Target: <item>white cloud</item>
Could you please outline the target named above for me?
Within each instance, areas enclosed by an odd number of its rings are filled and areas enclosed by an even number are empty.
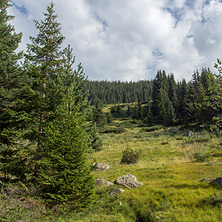
[[[104,1],[98,0],[68,0],[64,1],[60,0],[54,0],[55,4],[55,10],[58,15],[58,20],[62,25],[62,31],[66,38],[65,44],[70,43],[74,49],[74,53],[78,62],[82,62],[89,79],[128,80],[150,79],[154,77],[158,69],[165,69],[168,73],[173,72],[177,79],[185,78],[190,80],[194,69],[204,67],[212,66],[217,57],[221,57],[222,45],[222,32],[220,28],[222,24],[222,4],[219,0],[204,4],[204,0],[187,1],[183,0],[117,0],[108,0]],[[43,14],[51,0],[40,0],[36,1],[24,0],[13,0],[19,6],[24,6],[27,10],[28,14],[23,14],[14,7],[8,10],[17,17],[13,22],[18,32],[23,32],[24,36],[23,42],[21,48],[25,49],[25,44],[28,40],[30,35],[35,36],[36,32],[34,24],[30,19],[40,20],[44,19]]]

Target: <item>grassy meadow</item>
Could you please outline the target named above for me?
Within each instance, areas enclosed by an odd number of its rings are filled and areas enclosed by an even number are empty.
[[[101,136],[103,143],[103,149],[90,155],[90,165],[95,162],[108,164],[112,167],[107,171],[94,171],[93,173],[95,178],[102,178],[108,181],[114,182],[117,178],[126,174],[134,174],[140,182],[143,182],[143,186],[133,189],[122,188],[126,191],[114,197],[109,196],[109,192],[113,187],[97,186],[97,199],[91,208],[80,212],[69,212],[65,213],[55,208],[51,211],[47,211],[41,201],[18,198],[14,200],[5,198],[2,194],[0,197],[3,204],[1,208],[0,219],[3,213],[6,221],[67,221],[90,222],[119,222],[128,221],[175,222],[179,221],[184,222],[205,222],[222,221],[222,187],[211,183],[207,180],[200,182],[202,178],[213,179],[222,176],[222,138],[206,131],[194,132],[193,136],[186,136],[188,130],[184,130],[165,128],[161,126],[155,126],[149,127],[139,122],[133,120],[121,114],[115,118],[101,130]],[[136,164],[120,164],[122,153],[128,147],[142,150],[142,156]],[[110,107],[106,107],[104,112],[108,112]],[[123,129],[116,131],[113,129]]]
[[[135,221],[135,215],[128,213],[128,211],[133,211],[137,216],[137,221],[207,221],[222,221],[222,187],[212,184],[208,181],[199,182],[202,178],[213,179],[221,177],[222,163],[222,159],[221,138],[211,133],[203,131],[196,132],[190,137],[186,136],[188,130],[179,130],[160,127],[162,126],[148,127],[131,119],[122,117],[114,119],[106,128],[112,128],[119,127],[124,128],[124,133],[112,133],[102,134],[103,146],[103,150],[93,154],[93,161],[110,164],[111,168],[109,171],[94,173],[95,178],[102,178],[112,182],[119,177],[129,173],[135,175],[144,185],[135,189],[126,189],[121,195],[121,201],[126,204],[119,207],[117,212],[111,212],[115,214],[112,219],[106,221],[116,221],[115,216],[126,219],[121,221]],[[127,147],[134,149],[142,149],[142,155],[137,164],[120,164],[122,153]]]

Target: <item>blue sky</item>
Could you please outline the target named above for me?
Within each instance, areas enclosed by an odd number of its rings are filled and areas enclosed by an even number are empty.
[[[24,5],[18,6],[20,5],[17,5],[13,0],[12,2],[12,6],[14,7],[20,12],[25,15],[28,15],[28,11]]]
[[[217,59],[222,57],[222,16],[222,3],[218,0],[108,0],[104,1],[98,0],[54,0],[55,6],[55,10],[58,15],[58,20],[62,26],[62,32],[66,38],[64,45],[70,44],[73,48],[77,63],[81,62],[85,68],[85,72],[89,79],[100,80],[135,80],[150,79],[154,78],[159,69],[164,69],[168,73],[174,73],[177,80],[185,79],[190,80],[194,70],[209,67],[215,72],[213,66]],[[33,20],[39,20],[44,19],[43,14],[51,0],[40,0],[36,1],[24,0],[13,0],[9,13],[16,17],[12,22],[17,32],[23,32],[23,40],[19,48],[24,50],[29,42],[29,36],[35,36],[37,32],[34,26]]]

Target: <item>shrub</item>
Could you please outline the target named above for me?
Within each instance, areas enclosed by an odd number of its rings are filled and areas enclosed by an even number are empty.
[[[122,153],[122,155],[121,164],[125,164],[123,163],[129,164],[133,164],[137,163],[140,157],[141,157],[142,151],[141,149],[135,150],[134,150],[131,148],[127,147]]]
[[[164,128],[163,127],[162,125],[154,125],[156,126],[145,127],[140,130],[142,131],[149,132],[156,131]]]
[[[209,152],[205,151],[200,151],[202,152],[197,152],[194,154],[194,158],[195,158],[197,162],[206,162],[210,161],[212,157],[211,156]]]
[[[118,134],[123,133],[126,131],[124,128],[120,127],[115,127],[117,128],[108,128],[103,131],[103,133],[109,134],[110,133]]]
[[[161,145],[168,145],[170,143],[168,142],[161,142]]]

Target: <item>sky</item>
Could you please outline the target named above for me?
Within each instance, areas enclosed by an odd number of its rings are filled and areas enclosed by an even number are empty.
[[[222,0],[54,0],[55,6],[55,10],[62,28],[62,33],[65,37],[64,46],[65,48],[69,43],[73,49],[77,65],[80,61],[84,68],[86,74],[90,80],[108,80],[133,81],[154,79],[158,70],[164,70],[168,73],[173,73],[177,81],[184,79],[191,80],[194,70],[199,70],[209,67],[213,73],[217,71],[212,67],[218,58],[222,59]],[[30,43],[29,36],[35,36],[38,32],[35,27],[33,20],[44,20],[43,12],[46,12],[47,5],[51,3],[51,0],[11,0],[12,6],[8,10],[9,14],[14,15],[15,19],[10,22],[14,25],[16,32],[23,32],[23,37],[19,50],[26,50],[26,44]]]

